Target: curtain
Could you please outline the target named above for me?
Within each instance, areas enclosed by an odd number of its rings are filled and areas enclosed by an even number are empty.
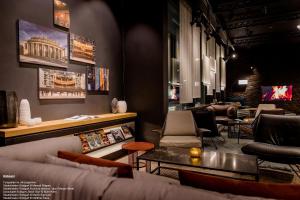
[[[220,57],[220,45],[216,44],[216,92],[221,92],[220,89],[220,60],[221,62]]]
[[[221,46],[221,55],[220,59],[221,65],[221,90],[224,91],[226,87],[226,64],[224,60],[223,59],[225,55],[225,51],[223,46]]]
[[[210,85],[210,60],[208,56],[204,56],[203,59],[203,79],[202,77],[203,84],[207,86]]]
[[[193,47],[193,74],[192,72],[193,78],[193,88],[192,92],[193,94],[193,98],[200,98],[201,96],[201,88],[200,79],[201,75],[200,62],[201,61],[200,56],[201,56],[200,47],[201,40],[200,39],[201,31],[199,26],[198,28],[195,24],[193,27],[193,43],[192,41]]]
[[[192,27],[190,23],[192,20],[192,10],[190,6],[183,0],[180,0],[180,31],[179,36],[180,44],[179,48],[180,68],[180,103],[191,103],[193,102],[193,98],[192,83],[193,78],[192,74],[193,70],[193,63],[192,61],[193,57],[192,34]]]

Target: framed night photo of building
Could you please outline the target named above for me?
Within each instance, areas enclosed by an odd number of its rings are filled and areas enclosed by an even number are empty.
[[[104,91],[107,92],[109,91],[109,70],[108,68],[100,67],[100,91]]]
[[[87,69],[87,90],[89,94],[107,94],[109,91],[109,70],[108,68],[93,66],[88,66]]]
[[[42,99],[81,99],[86,98],[86,94],[85,85],[86,82],[85,73],[68,72],[66,71],[47,69],[40,68],[39,71],[39,98]]]
[[[53,29],[48,28],[31,23],[23,20],[19,20],[19,60],[20,62],[59,67],[68,68],[68,34],[64,32]]]
[[[94,65],[96,64],[95,57],[96,46],[94,41],[87,39],[81,36],[76,35],[71,33],[70,36],[70,60],[76,61],[80,62]]]
[[[54,24],[58,26],[60,26],[64,28],[69,29],[70,27],[70,13],[68,5],[64,2],[60,0],[54,0]]]

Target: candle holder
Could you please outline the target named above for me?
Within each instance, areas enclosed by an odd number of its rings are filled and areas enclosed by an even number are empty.
[[[189,151],[191,159],[192,158],[200,158],[202,150],[199,148],[194,147],[189,149],[191,150]]]

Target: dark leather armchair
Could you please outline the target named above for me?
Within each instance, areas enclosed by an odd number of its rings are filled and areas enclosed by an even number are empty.
[[[198,128],[200,129],[199,132],[202,132],[202,137],[206,138],[210,138],[212,142],[216,149],[217,149],[217,145],[215,143],[214,138],[222,137],[221,136],[218,126],[216,122],[216,117],[214,112],[212,111],[207,110],[203,109],[199,109],[195,108],[196,109],[192,109],[192,112],[196,123]],[[204,131],[207,130],[209,131]]]
[[[254,142],[246,145],[242,147],[242,152],[246,154],[257,155],[259,159],[274,162],[289,164],[291,168],[295,171],[291,165],[295,165],[299,168],[298,164],[300,164],[300,116],[287,116],[279,115],[261,114],[258,119],[258,123],[254,128]],[[298,176],[300,175],[296,173]]]
[[[214,113],[216,117],[216,122],[219,124],[227,125],[228,121],[231,119],[235,119],[237,116],[237,107],[229,104],[230,105],[224,104],[226,105],[219,105],[215,104],[217,105],[211,105],[206,108],[208,110],[214,112]]]

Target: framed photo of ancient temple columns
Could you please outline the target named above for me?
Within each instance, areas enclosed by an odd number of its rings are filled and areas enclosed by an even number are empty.
[[[69,50],[68,45],[68,33],[48,28],[23,20],[18,20],[19,38],[19,61],[21,62],[42,65],[57,67],[68,68],[68,54]]]

